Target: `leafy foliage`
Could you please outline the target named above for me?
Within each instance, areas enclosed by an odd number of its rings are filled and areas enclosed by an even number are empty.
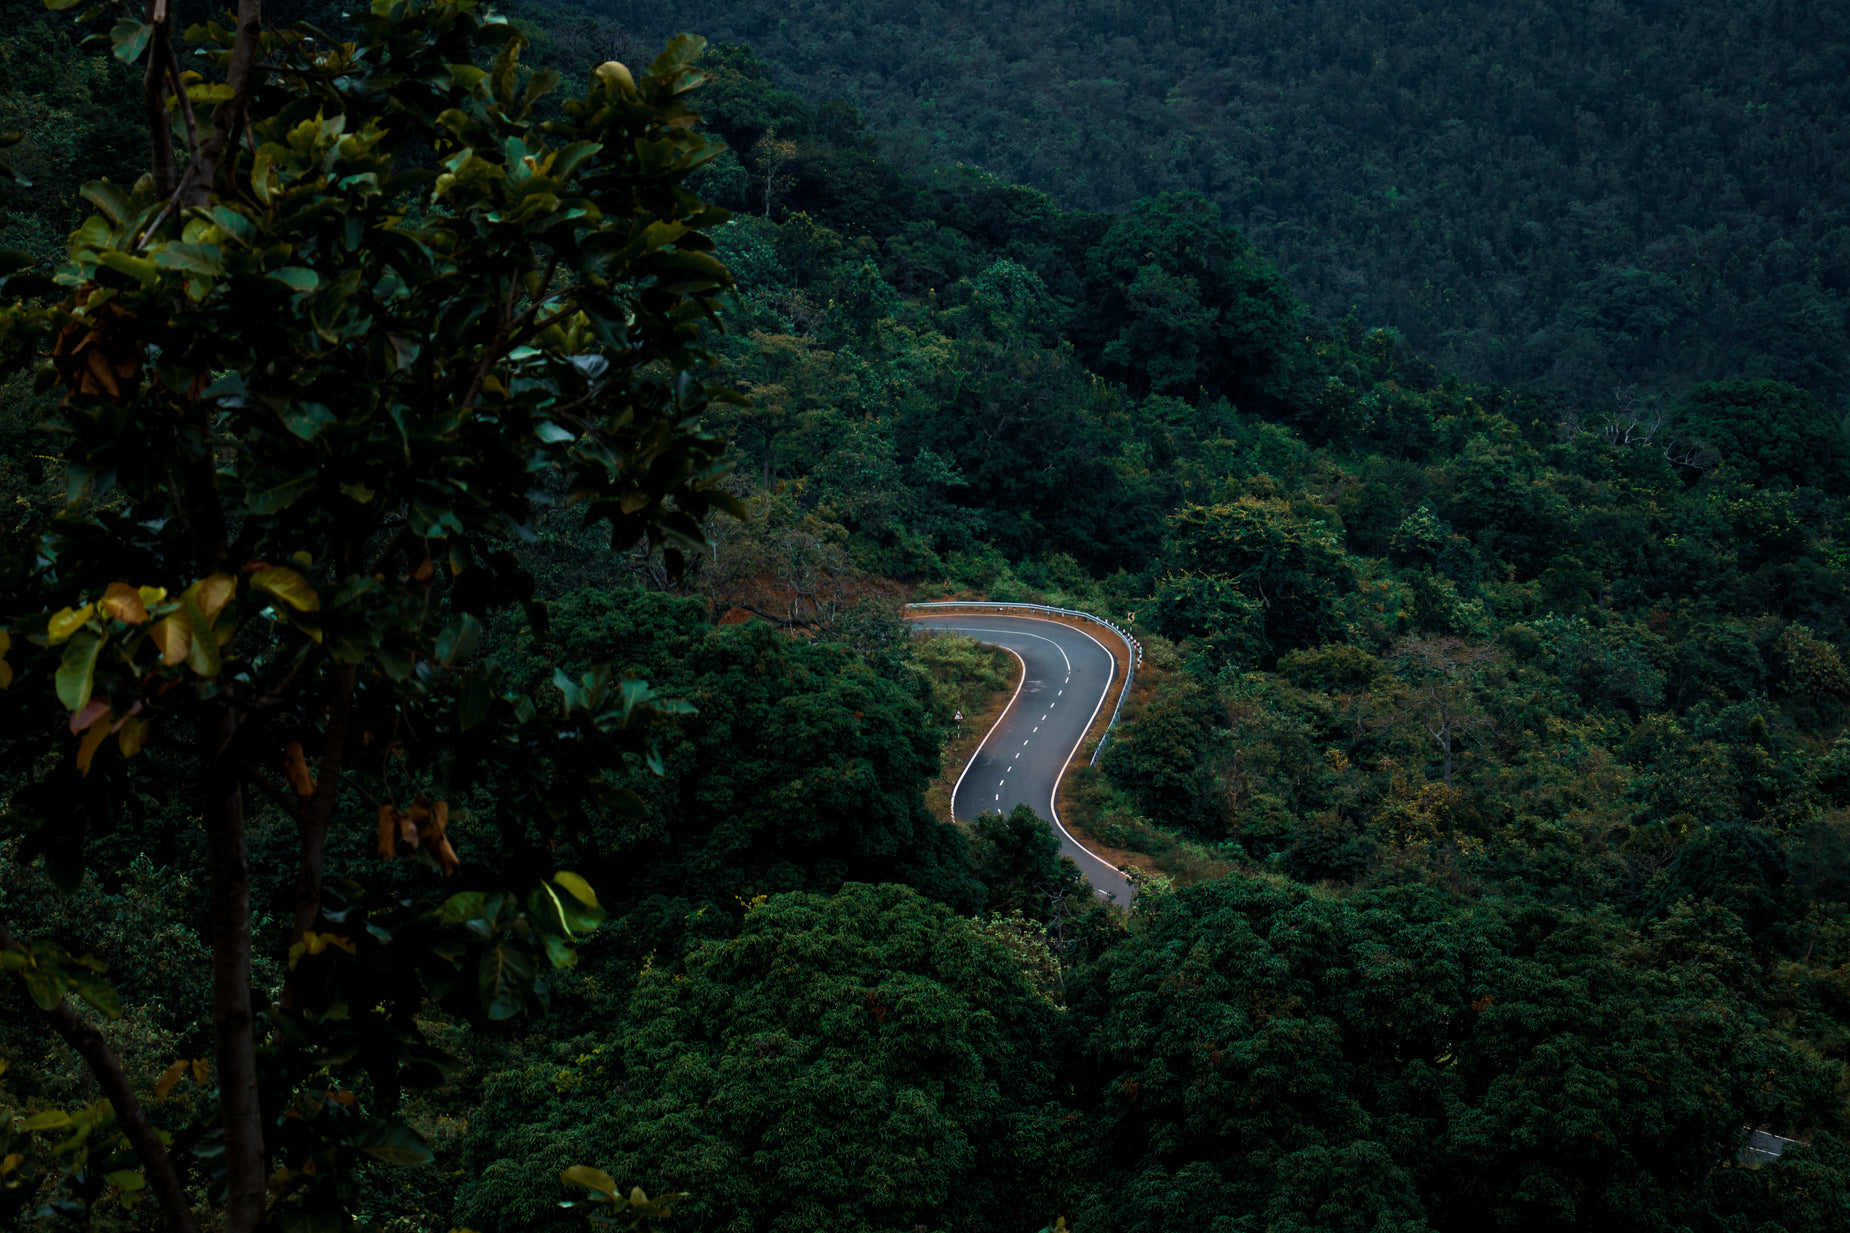
[[[809,1229],[821,1221],[859,1228],[936,1227],[1011,1228],[1022,1205],[1049,1204],[1044,1153],[1058,1135],[1060,1115],[1045,1106],[1053,1091],[1057,1013],[1037,995],[1014,949],[903,887],[851,885],[835,896],[777,895],[749,912],[737,937],[696,946],[682,971],[645,970],[636,983],[628,1030],[615,1042],[559,1067],[542,1065],[495,1080],[471,1135],[481,1176],[462,1191],[460,1219],[546,1227],[544,1172],[573,1152],[648,1171],[689,1192],[676,1210],[701,1226]]]

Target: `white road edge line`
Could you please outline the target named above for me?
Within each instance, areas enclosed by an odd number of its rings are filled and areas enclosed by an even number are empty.
[[[1116,679],[1116,657],[1105,645],[1082,628],[1062,622],[1051,622],[1079,633],[1088,638],[1105,654],[1110,665],[1110,671],[1104,688],[1091,716],[1081,731],[1079,739],[1056,777],[1050,801],[1050,816],[1056,828],[1077,847],[1085,852],[1106,869],[1118,874],[1117,868],[1104,858],[1081,842],[1065,827],[1058,814],[1057,807],[1058,789],[1071,762],[1084,742]],[[957,790],[968,771],[980,755],[983,747],[1001,724],[1015,704],[1025,684],[1027,672],[1025,662],[1019,654],[1005,646],[999,648],[1007,651],[1016,658],[1022,669],[1022,681],[1011,700],[971,757],[969,762],[953,787],[951,798],[952,822],[955,823],[955,801]],[[970,627],[953,627],[961,632],[1020,633],[1054,643],[1057,649],[1061,649],[1064,659],[1065,653],[1053,639],[1027,633],[1027,631],[986,629],[970,630]],[[1011,619],[1022,620],[1045,619],[1028,616],[1015,616],[1011,615]],[[1095,893],[1102,897],[1107,893],[1094,887]]]
[[[1018,699],[1026,683],[1027,673],[1025,662],[1018,653],[1006,647],[1000,647],[1015,657],[1021,669],[1021,679],[1009,702],[971,756],[965,767],[954,784],[950,797],[949,805],[951,822],[955,826],[955,798],[963,780],[975,763],[987,742],[1004,721]],[[1115,657],[1113,663],[1115,675]]]
[[[1001,630],[991,628],[979,627],[945,626],[932,627],[957,632],[964,632],[969,633],[973,632],[999,634],[1013,634],[1035,638],[1039,640],[1048,642],[1059,650],[1066,662],[1069,673],[1071,669],[1071,662],[1064,649],[1058,642],[1053,639],[1025,631],[1009,629]],[[1011,616],[1009,619],[1035,619],[1033,618],[1019,618]],[[1047,623],[1064,624],[1060,622],[1049,622]],[[1000,645],[998,644],[988,644],[991,645]],[[1009,649],[1005,647],[1003,649]]]
[[[1050,817],[1060,833],[1105,868],[1115,873],[1119,872],[1115,866],[1081,842],[1065,827],[1058,814],[1057,805],[1058,790],[1068,768],[1084,743],[1116,679],[1116,657],[1105,645],[1082,628],[1075,625],[1067,626],[1087,637],[1105,654],[1110,667],[1105,686],[1091,716],[1082,729],[1078,740],[1056,777],[1050,801]],[[1104,896],[1105,892],[1095,887],[1095,893]],[[1123,906],[1128,910],[1129,904]]]

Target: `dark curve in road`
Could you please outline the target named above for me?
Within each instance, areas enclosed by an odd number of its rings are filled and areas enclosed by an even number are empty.
[[[966,821],[985,811],[1011,812],[1016,804],[1026,804],[1051,822],[1062,844],[1062,854],[1073,859],[1097,892],[1126,907],[1132,896],[1128,880],[1112,865],[1080,844],[1065,828],[1056,810],[1059,780],[1116,684],[1116,660],[1099,640],[1073,625],[1026,617],[964,614],[913,618],[922,629],[961,633],[1014,652],[1025,668],[1022,684],[957,781],[952,796],[953,817]]]

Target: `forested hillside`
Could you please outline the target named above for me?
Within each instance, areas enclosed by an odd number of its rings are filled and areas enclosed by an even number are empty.
[[[655,39],[686,27],[752,45],[784,85],[817,102],[839,97],[855,105],[896,163],[913,170],[962,163],[1047,192],[1065,208],[1114,211],[1159,191],[1199,192],[1249,237],[1318,313],[1397,328],[1427,358],[1478,379],[1557,383],[1585,402],[1604,401],[1615,384],[1673,396],[1693,381],[1741,374],[1795,381],[1834,402],[1846,394],[1844,294],[1850,290],[1850,152],[1839,120],[1850,101],[1850,13],[1833,4],[1488,3],[1385,0],[1238,5],[1206,0],[1136,3],[759,4],[706,0],[680,6],[585,0],[585,12]]]
[[[165,210],[146,173],[142,19],[7,9],[0,131],[18,131],[5,203],[0,476],[0,1228],[570,1233],[592,1212],[630,1229],[1111,1232],[1563,1230],[1829,1233],[1850,1226],[1850,486],[1837,170],[1845,118],[1836,10],[1145,6],[516,8],[513,28],[447,0],[347,9],[309,0],[270,13],[325,33],[275,44],[205,205]],[[1101,907],[1032,810],[953,822],[924,805],[963,715],[1008,697],[1013,659],[963,638],[911,634],[901,604],[947,597],[1035,600],[1136,619],[1144,667],[1099,764],[1070,774],[1071,825],[1133,866],[1135,902]],[[248,867],[248,955],[228,959],[227,867]],[[224,71],[231,32],[175,31],[175,61]],[[244,1040],[248,1103],[221,1072]],[[1777,1161],[1745,1151],[1753,1131],[1787,1140]],[[221,760],[210,717],[245,733]],[[177,101],[165,138],[194,150]]]

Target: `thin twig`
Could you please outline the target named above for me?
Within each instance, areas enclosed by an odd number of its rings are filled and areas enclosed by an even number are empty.
[[[155,217],[141,235],[136,246],[138,251],[144,250],[158,232],[162,224],[178,203],[181,196],[181,188],[176,187],[161,210]]]
[[[167,47],[168,55],[168,66],[174,90],[177,97],[187,134],[189,158],[196,156],[198,148],[198,137],[194,112],[182,76],[182,71],[176,54],[170,40]]]

